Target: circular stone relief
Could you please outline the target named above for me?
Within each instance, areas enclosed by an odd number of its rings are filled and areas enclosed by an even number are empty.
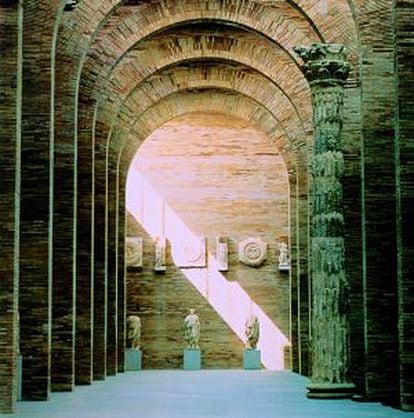
[[[184,245],[183,248],[183,253],[185,257],[189,263],[193,263],[198,261],[201,259],[202,255],[202,249],[200,244],[199,246],[197,242],[193,245]]]
[[[267,244],[259,238],[249,238],[239,243],[239,260],[246,265],[256,267],[261,265],[264,261],[266,257],[267,249]]]

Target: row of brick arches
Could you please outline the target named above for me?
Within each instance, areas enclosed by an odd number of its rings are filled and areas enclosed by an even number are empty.
[[[412,142],[408,142],[413,128],[411,95],[412,83],[412,3],[403,1],[321,0],[146,0],[10,0],[0,4],[0,271],[0,411],[12,412],[16,401],[16,360],[19,349],[23,359],[23,400],[47,400],[52,391],[72,391],[76,384],[88,384],[124,370],[125,320],[127,310],[125,253],[126,219],[126,181],[131,162],[148,136],[168,122],[194,114],[217,114],[256,126],[283,158],[289,202],[288,234],[291,256],[289,283],[291,366],[295,372],[312,376],[312,292],[311,251],[312,181],[310,165],[314,144],[312,92],[295,47],[321,43],[346,45],[350,72],[345,84],[342,117],[343,185],[345,268],[349,292],[349,378],[356,386],[356,392],[368,399],[384,401],[408,409],[413,409],[412,310],[412,237],[409,227],[412,217]]]

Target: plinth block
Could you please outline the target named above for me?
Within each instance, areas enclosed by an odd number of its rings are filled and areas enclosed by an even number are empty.
[[[243,368],[246,370],[260,370],[261,368],[261,351],[256,349],[245,349],[243,353]]]
[[[185,350],[184,351],[184,370],[200,370],[201,368],[201,351],[198,349],[187,349]]]
[[[355,390],[355,385],[351,383],[310,383],[307,387],[308,391],[307,396],[308,398],[323,399],[337,399],[352,398],[354,394]]]
[[[141,350],[133,349],[126,349],[125,354],[125,367],[126,371],[140,371],[142,368],[142,352]]]

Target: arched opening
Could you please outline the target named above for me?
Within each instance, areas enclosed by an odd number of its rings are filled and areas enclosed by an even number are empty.
[[[202,323],[200,344],[203,358],[203,368],[241,368],[244,343],[245,321],[250,314],[257,314],[262,328],[258,347],[261,351],[263,366],[268,369],[290,368],[290,287],[289,272],[278,270],[278,243],[289,243],[290,234],[288,173],[282,156],[267,135],[250,122],[224,114],[199,112],[186,114],[171,120],[153,132],[140,147],[129,169],[126,195],[128,216],[127,233],[128,239],[143,238],[143,253],[139,270],[134,257],[127,273],[127,315],[138,314],[142,321],[143,368],[181,368],[184,343],[182,332],[182,322],[189,308],[195,308]],[[239,260],[239,248],[247,238],[261,239],[266,245],[266,257],[260,265],[252,266]],[[157,271],[155,264],[156,241],[165,236],[167,243],[165,272]],[[221,265],[217,251],[217,239],[227,244],[227,266]]]

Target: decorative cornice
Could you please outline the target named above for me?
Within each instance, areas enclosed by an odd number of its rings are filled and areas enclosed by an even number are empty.
[[[308,47],[295,47],[294,50],[304,62],[302,69],[305,76],[310,84],[318,83],[337,84],[344,84],[349,74],[351,67],[350,63],[346,61],[346,49],[343,45],[335,44],[328,44],[316,43]]]

